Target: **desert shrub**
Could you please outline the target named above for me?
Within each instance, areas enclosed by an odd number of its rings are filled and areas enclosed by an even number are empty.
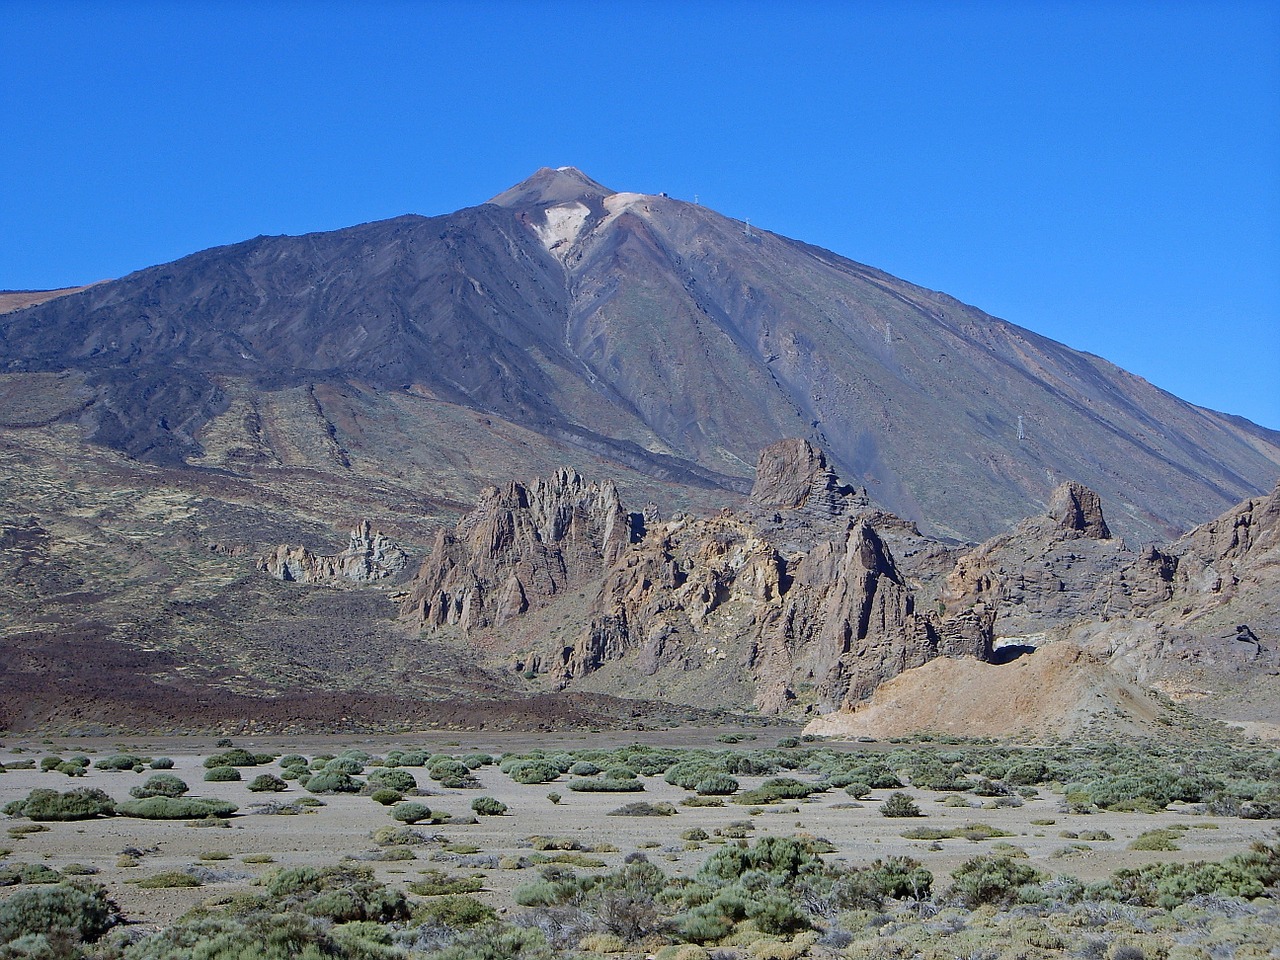
[[[304,755],[296,754],[287,754],[279,758],[278,765],[282,768],[301,766],[308,766],[308,760]]]
[[[387,922],[406,919],[410,913],[404,894],[375,880],[371,868],[346,863],[326,868],[298,867],[279,870],[265,878],[264,886],[268,895],[284,909],[298,909],[311,916],[325,918],[338,923],[365,921]]]
[[[609,766],[604,772],[603,776],[608,779],[619,780],[635,780],[639,775],[629,767],[620,765]]]
[[[1280,843],[1270,844],[1255,842],[1249,851],[1229,857],[1220,862],[1203,862],[1150,864],[1136,869],[1123,869],[1113,875],[1108,884],[1117,898],[1126,902],[1147,906],[1174,907],[1196,896],[1239,897],[1247,898],[1260,897],[1280,882]]]
[[[351,793],[358,793],[363,784],[348,773],[326,769],[311,776],[306,783],[306,789],[310,792],[316,794]]]
[[[205,782],[227,782],[240,781],[242,778],[238,769],[232,766],[216,766],[206,770],[204,777]]]
[[[484,889],[484,877],[480,875],[466,877],[448,874],[440,870],[432,869],[423,873],[420,878],[408,884],[409,892],[419,896],[438,896],[474,893]]]
[[[1180,849],[1176,842],[1179,833],[1168,829],[1152,829],[1141,834],[1129,843],[1128,849],[1136,851],[1175,851]]]
[[[25,936],[63,934],[80,941],[94,942],[121,919],[119,911],[102,886],[84,881],[70,881],[51,886],[19,891],[0,903],[0,944],[6,944]]]
[[[1010,906],[1019,899],[1021,888],[1046,881],[1047,876],[1019,860],[1004,856],[980,856],[969,859],[952,873],[953,884],[947,893],[948,898],[956,901],[971,909],[987,904],[1003,907]]]
[[[476,814],[484,816],[500,816],[506,813],[508,809],[507,805],[490,796],[484,796],[473,799],[471,803],[471,808]]]
[[[449,780],[464,780],[470,777],[472,771],[465,764],[452,758],[446,758],[431,765],[428,769],[428,773],[431,779],[441,782]]]
[[[362,773],[364,769],[364,764],[354,757],[343,755],[329,760],[325,762],[322,770],[327,773],[352,776]]]
[[[74,760],[62,762],[55,770],[69,777],[81,777],[86,775],[87,771],[87,764],[81,763]]]
[[[212,755],[205,760],[203,764],[205,768],[250,766],[258,765],[263,762],[259,756],[241,748],[235,748],[224,753]],[[265,762],[270,762],[272,758],[267,757]]]
[[[576,778],[569,781],[567,785],[569,789],[578,792],[641,792],[645,789],[643,783],[638,780],[618,779],[610,779],[606,777],[591,777],[589,778]]]
[[[864,799],[871,793],[872,789],[871,785],[863,781],[851,781],[844,786],[845,793],[855,799]]]
[[[455,929],[464,929],[490,924],[497,920],[497,911],[472,896],[453,894],[447,894],[434,897],[428,902],[414,906],[412,916],[413,926],[434,927],[445,927]]]
[[[779,765],[765,755],[754,752],[728,753],[720,758],[720,764],[726,773],[737,776],[770,776],[778,771]]]
[[[192,874],[180,871],[167,871],[138,880],[136,884],[139,888],[148,889],[191,888],[202,886],[202,881]]]
[[[236,812],[238,808],[236,804],[212,798],[186,797],[168,797],[156,796],[143,799],[127,801],[116,805],[116,813],[122,816],[146,819],[193,819],[205,817],[226,817]]]
[[[108,771],[131,771],[144,767],[145,763],[142,758],[129,754],[118,754],[99,759],[95,765],[96,769]]]
[[[418,785],[416,780],[412,774],[405,770],[397,768],[379,768],[372,771],[367,778],[370,784],[404,793],[416,789]]]
[[[674,806],[666,802],[654,803],[642,801],[628,804],[610,811],[605,815],[610,816],[637,817],[642,816],[660,816],[665,817],[674,815],[678,812]]]
[[[428,955],[429,960],[560,960],[565,954],[561,951],[550,947],[544,934],[538,928],[508,926],[491,923],[472,927],[466,931],[449,946]]]
[[[733,777],[724,773],[712,773],[698,780],[693,788],[697,794],[707,796],[725,796],[730,795],[737,791],[740,783]]]
[[[573,776],[582,777],[587,777],[594,776],[602,772],[602,768],[594,763],[586,760],[582,760],[574,763],[567,772]]]
[[[271,774],[264,773],[258,775],[247,784],[247,789],[252,792],[282,792],[288,790],[288,783],[284,780]]]
[[[767,780],[758,787],[744,792],[734,797],[732,802],[744,805],[770,804],[793,799],[801,799],[827,789],[827,783],[806,783],[790,777],[779,777]]]
[[[189,788],[187,784],[175,775],[160,773],[152,776],[143,784],[131,788],[130,795],[136,799],[143,799],[154,796],[173,797],[179,797],[186,793]]]
[[[60,756],[52,755],[48,755],[40,759],[39,766],[40,772],[49,772],[54,770],[60,766],[64,761]]]
[[[424,804],[413,801],[403,801],[392,806],[389,812],[394,819],[407,824],[413,824],[430,819],[432,815],[430,809]]]
[[[693,790],[698,781],[714,773],[721,772],[721,768],[717,765],[702,759],[680,761],[667,768],[664,774],[664,779],[667,783],[684,789]]]
[[[533,784],[550,782],[558,778],[561,772],[558,768],[541,760],[524,760],[514,762],[508,766],[504,762],[503,769],[513,781],[522,784]]]
[[[153,759],[149,765],[152,770],[169,770],[174,768],[174,762],[171,758],[162,756]]]
[[[63,793],[54,790],[39,788],[34,790],[23,800],[15,801],[5,806],[4,812],[12,816],[24,816],[34,821],[67,821],[87,819],[103,815],[110,816],[114,811],[114,803],[105,792],[92,788],[80,788]]]
[[[911,817],[920,817],[924,815],[913,799],[909,795],[895,790],[879,808],[882,815],[886,817],[904,818]]]
[[[384,806],[391,806],[403,800],[403,795],[397,790],[385,788],[381,788],[373,791],[369,796],[373,801]]]

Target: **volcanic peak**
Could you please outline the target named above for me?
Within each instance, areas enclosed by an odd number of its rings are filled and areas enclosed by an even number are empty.
[[[507,208],[552,205],[578,201],[591,205],[617,193],[591,178],[575,167],[567,166],[558,168],[542,167],[529,177],[492,198],[487,202]]]

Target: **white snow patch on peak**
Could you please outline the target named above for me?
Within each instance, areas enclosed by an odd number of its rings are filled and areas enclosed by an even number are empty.
[[[544,223],[540,225],[534,223],[533,228],[544,246],[549,250],[553,250],[563,245],[572,245],[581,231],[590,211],[588,207],[581,203],[574,201],[547,208],[544,212]]]

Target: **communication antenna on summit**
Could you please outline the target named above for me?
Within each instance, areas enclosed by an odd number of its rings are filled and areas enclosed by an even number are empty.
[[[747,217],[744,222],[745,222],[745,234],[749,239],[752,235],[750,221]]]
[[[695,193],[694,203],[695,205],[699,205],[699,195]]]
[[[893,329],[891,323],[887,323],[885,328],[884,339],[886,344],[892,344],[893,336]]]
[[[1024,424],[1024,418],[1020,415],[1018,418],[1018,432],[1017,437],[1019,441],[1025,440],[1026,438]]]

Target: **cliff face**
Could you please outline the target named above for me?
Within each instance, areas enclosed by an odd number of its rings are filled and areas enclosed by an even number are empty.
[[[486,490],[476,508],[460,520],[453,530],[439,532],[430,555],[421,567],[405,605],[405,612],[430,629],[448,625],[467,631],[500,625],[547,603],[616,562],[638,531],[641,520],[625,512],[613,483],[589,484],[573,470],[563,469],[548,479]]]

